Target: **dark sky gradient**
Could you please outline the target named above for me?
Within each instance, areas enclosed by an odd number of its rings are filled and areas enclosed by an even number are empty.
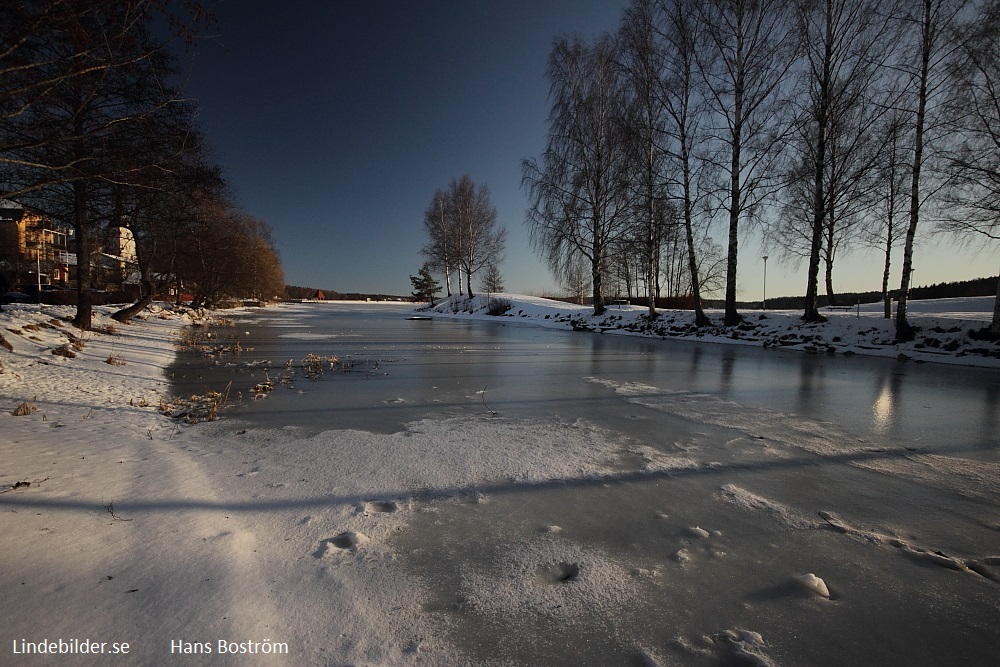
[[[554,282],[529,245],[524,220],[527,197],[521,185],[521,160],[539,155],[544,148],[549,107],[545,70],[554,37],[575,34],[590,38],[616,30],[627,0],[222,0],[217,6],[217,39],[200,41],[187,91],[201,102],[200,122],[229,178],[240,206],[272,225],[288,283],[334,290],[410,294],[410,278],[422,264],[423,214],[435,190],[466,174],[490,187],[499,216],[509,233],[507,259],[501,268],[508,292],[537,294],[555,289]],[[952,245],[946,237],[923,239],[915,259],[916,285],[996,275],[996,247],[975,253]],[[837,290],[880,290],[883,259],[873,250],[840,257],[834,270]],[[752,236],[741,241],[738,278],[740,299],[761,299],[764,252]],[[772,249],[767,278],[768,296],[805,294],[805,267],[780,266]],[[899,285],[901,250],[894,258],[892,284]],[[718,224],[714,235],[722,237],[726,231]]]
[[[508,257],[502,269],[508,291],[538,292],[552,286],[550,275],[529,248],[523,221],[527,200],[520,184],[522,158],[538,155],[544,147],[548,106],[547,59],[554,37],[564,33],[591,37],[616,28],[624,2],[604,0],[292,1],[229,0],[217,5],[218,39],[200,45],[187,91],[201,103],[200,123],[234,187],[236,199],[247,211],[271,224],[289,283],[337,290],[409,294],[409,278],[423,262],[418,252],[424,241],[422,219],[434,191],[466,173],[489,186],[502,223],[509,229]]]

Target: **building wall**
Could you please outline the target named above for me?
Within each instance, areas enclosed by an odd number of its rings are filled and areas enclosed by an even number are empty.
[[[50,220],[30,210],[4,208],[0,220],[0,263],[7,272],[14,274],[34,273],[40,264],[43,275],[48,274],[50,281],[64,283],[70,279],[70,267],[75,264],[75,255],[72,251],[72,230],[55,224]]]

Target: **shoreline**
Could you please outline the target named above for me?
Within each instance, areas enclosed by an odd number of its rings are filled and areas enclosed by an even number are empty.
[[[915,341],[901,344],[892,341],[893,323],[872,312],[829,311],[827,324],[804,324],[796,311],[744,311],[744,324],[737,327],[708,326],[698,330],[691,325],[691,312],[663,310],[651,324],[643,307],[612,305],[602,317],[594,317],[589,307],[519,295],[494,295],[510,303],[510,309],[500,316],[488,315],[489,297],[444,300],[412,310],[422,316],[512,323],[592,333],[771,348],[810,354],[875,356],[919,363],[938,363],[986,368],[1000,368],[1000,342],[971,340],[968,331],[989,325],[988,299],[956,299],[915,303],[911,322],[921,329]],[[65,419],[69,408],[89,414],[121,407],[141,419],[152,414],[171,422],[171,417],[156,409],[169,400],[170,382],[166,375],[177,356],[182,329],[203,319],[156,304],[133,323],[121,324],[109,318],[115,306],[95,307],[93,331],[83,333],[71,326],[72,306],[8,305],[0,314],[0,400],[7,415],[23,402],[47,418]],[[919,312],[929,304],[951,306],[952,310]],[[249,312],[245,308],[214,312],[215,317]],[[721,320],[721,311],[707,311],[712,320]]]
[[[30,401],[37,397],[37,408],[48,407],[60,411],[70,406],[95,410],[104,410],[118,406],[143,410],[156,405],[165,397],[169,383],[165,371],[177,356],[175,347],[181,328],[195,322],[189,315],[158,307],[145,311],[143,318],[124,324],[110,319],[116,307],[100,306],[94,308],[94,324],[91,331],[80,331],[69,323],[75,308],[71,306],[8,305],[0,315],[0,334],[11,349],[0,351],[0,396]]]
[[[1000,341],[975,340],[968,335],[970,331],[990,326],[993,297],[910,301],[910,322],[919,330],[914,342],[895,343],[894,321],[882,318],[882,303],[864,305],[858,310],[823,310],[827,323],[804,323],[800,311],[741,311],[743,323],[732,328],[716,324],[698,329],[693,326],[693,312],[662,309],[651,323],[643,306],[610,305],[602,316],[594,316],[592,307],[515,294],[476,295],[471,301],[465,297],[452,297],[416,308],[415,312],[448,318],[521,323],[551,328],[603,334],[640,336],[660,339],[763,347],[813,354],[874,356],[918,363],[935,363],[1000,369]],[[495,313],[497,301],[510,308],[500,315],[490,315],[492,300]],[[715,324],[722,321],[722,310],[705,310]]]

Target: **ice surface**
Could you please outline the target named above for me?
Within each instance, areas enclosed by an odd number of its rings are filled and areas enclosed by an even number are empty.
[[[650,372],[623,372],[618,346],[595,350],[591,371],[560,378],[592,403],[548,417],[522,417],[504,402],[499,417],[483,413],[481,384],[468,382],[453,394],[472,398],[474,409],[405,420],[387,434],[355,428],[262,427],[225,414],[223,421],[191,427],[166,419],[154,409],[170,392],[162,371],[173,355],[171,340],[190,319],[164,312],[111,333],[90,333],[77,359],[55,358],[49,350],[67,342],[65,308],[7,307],[0,319],[13,351],[0,350],[0,550],[4,554],[0,595],[31,603],[10,605],[0,617],[0,663],[7,659],[11,639],[63,635],[136,641],[136,663],[161,665],[170,638],[230,637],[290,641],[294,664],[418,665],[588,664],[735,665],[941,664],[944,659],[988,665],[995,657],[1000,535],[995,427],[987,409],[978,423],[946,413],[935,417],[979,450],[946,451],[947,443],[900,441],[893,420],[913,409],[910,379],[899,377],[893,414],[881,432],[810,418],[808,404],[767,407],[686,374],[691,390],[675,388],[676,368],[653,364]],[[803,376],[789,379],[827,398],[854,389],[850,379],[803,364]],[[303,307],[289,307],[273,324],[303,331],[287,341],[310,344],[324,337]],[[830,602],[806,593],[792,578],[803,573],[821,574],[834,588]],[[380,401],[401,398],[419,408],[409,393],[381,394],[378,410],[403,409]],[[37,412],[15,418],[13,407],[37,395]],[[446,387],[448,365],[438,364],[427,385]],[[257,333],[248,313],[238,332]],[[453,346],[441,358],[454,362],[463,352]],[[503,399],[492,383],[485,399]],[[99,308],[97,326],[113,324]],[[104,363],[120,355],[126,366]],[[716,357],[705,347],[701,363]]]

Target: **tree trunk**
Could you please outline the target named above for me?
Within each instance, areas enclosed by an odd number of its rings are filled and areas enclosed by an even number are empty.
[[[826,223],[827,201],[830,195],[825,190],[825,183],[827,152],[827,139],[830,105],[831,66],[833,44],[832,7],[828,0],[824,45],[823,68],[819,82],[819,97],[815,111],[817,136],[814,163],[813,223],[812,227],[805,307],[802,320],[809,322],[820,322],[826,320],[818,312],[818,277],[823,234]]]
[[[158,285],[150,278],[153,274],[150,264],[142,245],[137,243],[136,250],[140,268],[140,290],[139,299],[133,304],[121,309],[113,314],[111,318],[123,323],[128,321],[151,304],[158,290]],[[156,243],[154,243],[149,253],[150,257],[155,254]]]
[[[995,299],[992,323],[990,329],[991,333],[1000,337],[1000,275],[998,275],[997,294]]]
[[[444,238],[441,242],[444,244],[443,251],[444,272],[445,278],[447,295],[450,299],[452,295],[451,276],[451,250],[448,235],[447,226],[445,221],[444,206],[443,200],[439,200],[440,224]]]
[[[92,230],[87,217],[86,205],[87,201],[86,185],[81,180],[73,183],[74,203],[74,227],[77,243],[77,309],[73,324],[78,328],[88,332],[92,326],[92,270],[91,255],[92,243],[91,234]]]
[[[592,273],[592,292],[594,308],[594,315],[602,315],[605,311],[605,307],[602,294],[602,280],[601,271],[595,267]]]
[[[651,139],[648,149],[647,162],[647,226],[646,235],[647,253],[645,270],[646,288],[648,303],[648,315],[650,319],[657,317],[657,313],[653,296],[653,288],[656,245],[655,223],[656,217],[654,194],[653,174],[655,170],[655,159],[653,143]],[[650,118],[653,113],[649,111]]]
[[[112,319],[122,323],[126,323],[141,312],[153,302],[154,295],[150,292],[140,298],[137,302],[119,310],[112,315]]]
[[[729,236],[728,241],[727,274],[724,323],[727,327],[740,324],[742,319],[737,310],[736,304],[737,292],[738,225],[739,221],[741,196],[741,182],[740,177],[741,163],[744,81],[744,74],[741,69],[737,74],[734,90],[732,144],[732,150],[730,168]]]
[[[732,162],[734,170],[731,179],[728,250],[727,267],[727,280],[724,323],[727,326],[739,325],[742,319],[737,311],[736,304],[737,276],[738,234],[740,188],[739,181],[739,147],[734,145]]]
[[[924,124],[925,124],[931,43],[931,0],[924,0],[922,27],[921,62],[918,97],[918,107],[915,121],[914,152],[911,183],[909,223],[905,240],[900,291],[895,324],[897,341],[908,341],[914,338],[915,332],[905,316],[912,270],[913,244],[919,219],[920,193],[920,175],[922,163]]]
[[[831,191],[829,198],[828,208],[826,216],[826,244],[824,261],[825,263],[825,282],[828,301],[829,305],[838,305],[832,279],[835,254],[835,224],[833,206],[832,193]]]
[[[818,313],[818,280],[822,234],[825,211],[825,206],[819,201],[823,198],[822,171],[822,166],[818,157],[816,163],[817,178],[815,184],[814,203],[814,212],[811,239],[809,264],[807,276],[807,286],[804,313],[802,319],[807,322],[820,322],[826,320]],[[817,150],[823,151],[822,146]],[[825,133],[821,130],[820,135]],[[819,143],[823,144],[822,138]]]
[[[892,250],[894,242],[895,204],[896,193],[895,188],[895,172],[894,168],[890,175],[887,208],[887,226],[884,269],[883,273],[882,294],[884,305],[884,319],[892,319],[892,301],[889,291],[889,286]],[[896,161],[895,142],[893,148],[893,167],[895,167]]]
[[[891,222],[888,236],[885,254],[885,260],[882,285],[882,293],[884,305],[884,319],[892,319],[891,304],[892,300],[888,288],[890,276],[891,262],[891,251],[892,243]]]
[[[828,300],[829,305],[839,305],[834,289],[832,276],[833,270],[833,261],[829,259],[825,263],[825,283]]]
[[[700,279],[698,272],[697,258],[694,244],[693,219],[691,196],[691,181],[689,157],[686,145],[682,149],[682,159],[684,202],[684,220],[687,250],[688,269],[690,273],[692,298],[694,302],[695,316],[695,327],[708,326],[711,322],[704,312],[701,301],[700,286]],[[682,135],[682,141],[686,141],[686,137]]]
[[[603,243],[598,233],[595,233],[594,252],[591,260],[592,280],[592,295],[593,299],[594,315],[602,315],[605,311],[605,306],[603,298],[603,275],[602,266],[604,258],[603,254],[604,250]]]
[[[895,327],[897,341],[908,341],[914,338],[915,333],[906,316],[908,294],[912,270],[913,240],[915,236],[918,217],[918,213],[915,207],[911,212],[910,223],[907,231],[904,249],[902,275],[897,305]],[[914,185],[914,191],[919,186]],[[916,176],[913,181],[916,183]]]

